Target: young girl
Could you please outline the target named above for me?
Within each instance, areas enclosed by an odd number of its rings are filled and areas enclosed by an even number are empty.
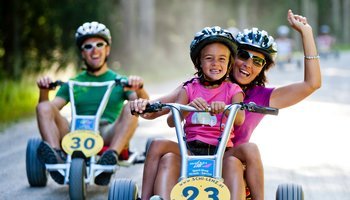
[[[243,91],[238,85],[227,80],[236,51],[236,45],[232,36],[229,32],[219,27],[214,27],[210,28],[205,28],[196,34],[190,46],[190,55],[196,69],[196,77],[185,83],[178,94],[175,102],[192,106],[198,110],[207,110],[209,106],[211,109],[210,113],[204,112],[181,112],[186,121],[184,127],[186,138],[190,152],[196,155],[210,155],[214,154],[218,143],[218,139],[223,129],[222,124],[226,124],[226,117],[224,111],[225,105],[243,101],[244,95]],[[241,166],[241,162],[232,156],[224,158],[223,178],[225,183],[228,187],[232,194],[232,199],[239,199],[235,196],[242,193],[236,190],[243,190],[243,185],[239,188],[236,183],[234,189],[232,182],[232,170],[233,166]],[[158,191],[154,191],[154,194],[158,194],[165,199],[169,199],[170,195],[171,189],[176,183],[176,178],[175,181],[169,181]],[[240,126],[244,121],[245,115],[244,111],[238,111],[234,124],[236,126]],[[174,123],[171,112],[167,120],[170,127],[174,127]],[[174,170],[168,176],[179,176],[179,171]],[[149,199],[151,194],[142,193],[142,199]],[[231,140],[227,144],[227,149],[233,148],[233,144]],[[172,165],[179,165],[179,162],[173,162]],[[243,174],[240,176],[234,176],[242,179]],[[232,131],[231,138],[234,136]],[[161,188],[156,185],[155,188]]]
[[[211,108],[210,113],[206,112],[183,112],[182,114],[186,122],[184,126],[187,142],[192,153],[197,154],[213,154],[218,143],[218,139],[223,129],[222,125],[226,122],[225,114],[221,113],[224,111],[225,105],[243,101],[244,96],[242,90],[238,85],[225,80],[230,70],[231,56],[231,52],[233,41],[227,42],[221,42],[227,37],[225,32],[218,27],[212,28],[206,28],[199,33],[194,39],[191,46],[191,56],[197,70],[196,74],[200,78],[195,78],[185,83],[178,96],[176,103],[187,104],[199,110],[205,110]],[[239,111],[234,124],[240,126],[244,120],[244,111]],[[172,114],[168,115],[168,125],[173,128],[174,124]],[[234,145],[230,140],[226,147],[231,147]],[[231,134],[231,139],[233,138],[233,134]]]

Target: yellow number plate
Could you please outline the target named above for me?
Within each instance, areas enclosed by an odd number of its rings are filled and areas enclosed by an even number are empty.
[[[205,199],[230,200],[230,193],[228,188],[223,182],[219,180],[214,178],[201,176],[191,177],[183,180],[178,183],[174,187],[171,192],[171,200],[190,200]]]
[[[66,153],[71,155],[74,151],[82,151],[86,157],[90,157],[97,154],[103,147],[103,140],[101,136],[93,131],[85,130],[77,130],[66,135],[63,139],[61,143],[63,149]]]

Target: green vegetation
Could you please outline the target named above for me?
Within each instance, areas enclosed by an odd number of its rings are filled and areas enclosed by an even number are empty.
[[[33,116],[35,112],[35,106],[37,102],[38,96],[38,91],[35,82],[31,80],[27,79],[22,81],[4,80],[0,83],[0,114],[1,112],[0,119],[0,130],[5,128],[11,123],[27,117]]]
[[[255,27],[265,30],[274,35],[277,27],[282,24],[287,24],[286,13],[289,8],[307,17],[313,28],[316,37],[318,34],[320,25],[325,24],[330,26],[331,32],[337,39],[336,50],[349,50],[350,38],[350,6],[347,6],[349,1],[341,0],[305,0],[287,1],[277,0],[246,1],[230,0],[164,1],[160,0],[126,1],[107,0],[103,1],[95,0],[64,0],[58,1],[36,0],[30,1],[13,0],[0,2],[0,102],[1,106],[0,129],[6,124],[16,121],[24,117],[33,116],[37,100],[38,92],[33,78],[28,78],[27,74],[37,75],[49,71],[54,75],[66,69],[78,69],[85,64],[81,60],[74,39],[75,30],[84,22],[98,21],[107,25],[111,31],[113,40],[112,45],[112,51],[108,60],[111,68],[124,75],[140,75],[145,79],[146,85],[174,79],[181,76],[191,76],[194,71],[189,55],[189,45],[195,32],[206,26],[218,25],[227,28],[234,26],[239,29]],[[300,42],[296,42],[297,46],[301,49]],[[295,39],[296,32],[291,35]]]

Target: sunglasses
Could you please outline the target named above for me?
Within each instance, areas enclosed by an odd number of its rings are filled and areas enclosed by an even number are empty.
[[[266,60],[260,57],[256,56],[249,52],[244,50],[239,50],[237,54],[238,58],[245,61],[251,58],[253,60],[253,64],[257,67],[262,67],[266,64]]]
[[[96,42],[92,43],[87,43],[82,45],[81,48],[81,49],[86,51],[90,51],[94,48],[100,49],[104,48],[107,44],[106,42]]]

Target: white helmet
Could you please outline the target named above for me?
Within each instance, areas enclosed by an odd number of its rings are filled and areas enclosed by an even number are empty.
[[[112,43],[110,31],[109,30],[104,24],[100,23],[93,21],[95,22],[87,22],[80,26],[77,30],[75,35],[77,47],[80,48],[85,39],[93,37],[99,37],[105,40],[109,46]]]

